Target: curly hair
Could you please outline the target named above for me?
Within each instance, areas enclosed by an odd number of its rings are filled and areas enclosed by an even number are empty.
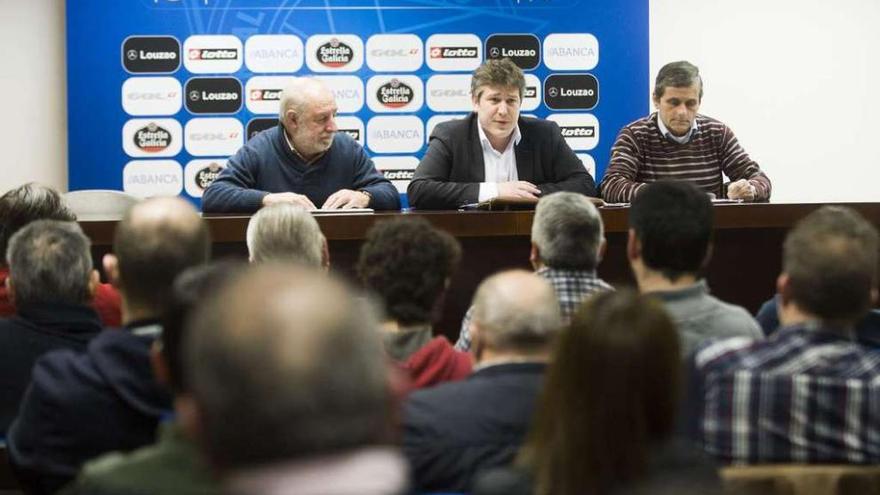
[[[356,271],[364,286],[380,297],[387,317],[403,325],[432,322],[433,312],[446,286],[446,282],[456,269],[461,257],[461,246],[453,236],[432,226],[423,218],[400,218],[377,223],[368,232],[360,253]]]

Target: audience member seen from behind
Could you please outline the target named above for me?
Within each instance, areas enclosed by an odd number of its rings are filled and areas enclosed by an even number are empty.
[[[597,495],[624,493],[702,494],[719,492],[719,483],[714,469],[691,444],[673,439],[680,384],[680,347],[674,323],[660,303],[630,291],[601,293],[590,299],[579,309],[568,328],[560,334],[528,439],[512,467],[493,471],[480,478],[473,493],[480,495],[578,495],[587,493]]]
[[[76,480],[63,491],[63,495],[95,495],[99,494],[132,495],[147,493],[154,495],[204,495],[221,492],[220,488],[193,441],[175,418],[159,425],[156,443],[128,453],[116,452],[104,455],[85,464]],[[217,291],[243,272],[245,265],[234,261],[224,261],[188,269],[175,280],[170,304],[162,321],[162,337],[154,343],[151,353],[153,369],[157,379],[173,393],[176,418],[186,417],[186,406],[191,396],[185,380],[182,343],[188,329],[186,322],[197,308],[207,303]]]
[[[553,287],[559,302],[562,318],[566,322],[585,299],[596,292],[614,290],[611,286],[597,276],[597,267],[605,252],[606,243],[602,219],[596,207],[583,195],[567,192],[557,192],[541,198],[537,204],[531,230],[531,250],[529,260],[536,274],[547,280]],[[471,346],[470,323],[473,308],[470,308],[463,319],[456,347],[461,350],[469,350]]]
[[[252,216],[247,226],[246,239],[250,261],[257,263],[270,261],[294,263],[309,267],[328,269],[330,262],[327,241],[313,215],[298,205],[281,203],[265,207]]]
[[[150,363],[150,348],[161,332],[160,318],[169,304],[174,279],[187,268],[207,262],[210,251],[210,237],[207,227],[191,204],[179,198],[164,197],[146,200],[132,207],[118,224],[114,237],[113,254],[104,257],[105,270],[122,295],[124,327],[119,331],[104,331],[92,340],[83,354],[67,350],[50,352],[38,360],[33,371],[31,384],[24,396],[18,416],[9,429],[7,444],[10,460],[20,481],[33,493],[52,493],[72,479],[84,462],[106,452],[131,450],[154,442],[158,422],[171,409],[171,395],[155,380]]]
[[[0,435],[4,434],[17,413],[19,404],[31,377],[31,371],[37,358],[49,351],[56,349],[84,350],[88,341],[100,331],[102,326],[98,316],[90,305],[98,280],[98,273],[93,269],[89,241],[76,223],[47,220],[40,220],[30,223],[11,237],[6,255],[9,272],[6,282],[9,298],[18,306],[17,314],[8,318],[0,318],[0,403]]]
[[[445,381],[460,380],[470,374],[472,366],[470,355],[456,350],[444,336],[433,337],[432,321],[438,321],[445,291],[461,257],[461,249],[457,240],[449,234],[433,227],[424,218],[403,218],[379,222],[371,228],[361,249],[357,267],[358,274],[365,287],[378,296],[383,306],[386,320],[382,323],[384,347],[388,355],[408,372],[415,388],[429,387]]]
[[[561,324],[558,302],[550,285],[538,275],[519,270],[495,274],[480,284],[475,295],[472,327],[473,351],[477,365],[473,374],[464,381],[447,383],[412,393],[404,407],[404,449],[410,461],[417,489],[425,492],[436,491],[469,492],[477,474],[482,470],[506,465],[511,462],[522,443],[529,426],[536,401],[540,392],[552,343]]]
[[[28,183],[7,192],[0,197],[0,253],[6,254],[9,240],[19,229],[36,220],[76,221],[76,216],[65,204],[60,194],[53,189],[34,183]],[[98,284],[90,302],[98,314],[104,326],[117,327],[121,325],[121,303],[119,293],[109,284]],[[0,316],[12,316],[15,312],[15,307],[9,299],[4,282],[9,272],[8,265],[0,265]]]
[[[186,379],[194,397],[188,414],[180,420],[192,429],[230,494],[283,494],[392,495],[406,493],[406,463],[395,447],[390,447],[392,396],[387,365],[377,336],[380,326],[369,305],[340,283],[317,272],[294,267],[260,265],[234,281],[195,313],[185,344]]]
[[[705,346],[697,352],[692,364],[694,373],[689,404],[693,416],[688,423],[702,428],[701,436],[708,452],[724,462],[753,464],[770,463],[878,464],[880,453],[880,351],[856,343],[854,325],[863,318],[877,298],[878,233],[875,227],[851,208],[825,206],[802,219],[787,236],[783,249],[783,270],[777,281],[781,327],[765,341],[734,339]]]
[[[714,208],[706,194],[688,182],[661,181],[646,185],[633,201],[629,214],[629,230],[627,246],[627,255],[640,291],[661,300],[675,321],[681,338],[683,355],[687,357],[700,343],[710,340],[741,336],[757,339],[763,338],[759,325],[744,308],[726,303],[711,295],[707,284],[701,275],[711,255]]]

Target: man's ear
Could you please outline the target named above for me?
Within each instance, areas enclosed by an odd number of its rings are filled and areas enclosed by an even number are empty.
[[[701,268],[705,269],[708,265],[712,257],[714,250],[714,242],[709,242],[704,258],[701,264]]]
[[[658,97],[653,93],[652,92],[651,98],[654,105],[654,109],[659,110],[660,106],[660,98]]]
[[[603,260],[605,255],[607,251],[607,241],[605,237],[603,237],[600,242],[597,250],[596,263],[597,266]]]
[[[15,304],[15,293],[13,281],[11,276],[7,276],[4,283],[7,291],[7,296],[9,300],[11,305],[14,306]]]
[[[297,115],[295,111],[289,108],[285,113],[285,119],[287,122],[287,124],[295,128],[298,124]]]
[[[150,349],[150,361],[153,372],[157,382],[169,388],[170,384],[170,371],[163,352],[161,340],[155,340]]]
[[[635,233],[634,229],[630,228],[628,231],[627,244],[627,257],[630,262],[641,258],[641,244]]]
[[[329,271],[331,263],[330,261],[330,257],[328,243],[325,236],[322,240],[322,258],[321,263],[322,267],[325,271]]]
[[[102,264],[109,281],[113,287],[119,289],[120,285],[118,263],[118,259],[113,253],[108,253],[103,256],[102,260]]]
[[[89,275],[88,288],[90,299],[94,298],[95,294],[100,283],[100,275],[97,270],[93,269]]]
[[[476,363],[481,361],[484,347],[484,337],[478,325],[472,320],[469,322],[469,331],[471,343],[471,347],[470,350]]]
[[[540,257],[540,251],[537,245],[532,241],[530,250],[529,261],[531,265],[534,270],[538,270],[542,265]]]
[[[789,276],[785,273],[781,273],[777,278],[776,283],[776,288],[779,295],[779,307],[790,304],[791,300],[791,293],[790,280]]]
[[[472,94],[472,102],[473,110],[474,112],[478,112],[479,106],[479,98],[478,94]]]

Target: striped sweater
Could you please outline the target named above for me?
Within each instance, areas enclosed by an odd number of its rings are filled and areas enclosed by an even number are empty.
[[[662,135],[657,123],[657,114],[653,113],[624,127],[620,132],[611,150],[611,159],[601,185],[601,192],[604,200],[610,202],[630,202],[639,188],[647,183],[662,180],[687,180],[719,198],[726,198],[725,186],[722,181],[722,171],[732,182],[746,177],[756,189],[756,201],[768,201],[771,193],[771,184],[769,179],[741,147],[732,131],[724,123],[703,115],[697,115],[697,130],[689,143],[681,144],[668,140]]]

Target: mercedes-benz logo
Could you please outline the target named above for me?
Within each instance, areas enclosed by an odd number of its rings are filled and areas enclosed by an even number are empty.
[[[200,97],[199,91],[195,90],[189,92],[189,99],[192,101],[197,101],[201,98]]]
[[[128,59],[133,61],[137,59],[138,57],[138,53],[135,49],[131,49],[127,51],[127,57]]]
[[[558,90],[556,87],[552,87],[548,89],[548,95],[551,97],[556,97],[558,94]]]
[[[499,58],[501,53],[499,48],[498,47],[494,47],[490,49],[490,57],[493,58]]]

